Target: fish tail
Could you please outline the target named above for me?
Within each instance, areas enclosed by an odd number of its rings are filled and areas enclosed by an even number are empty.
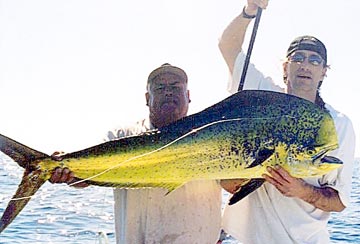
[[[0,223],[0,233],[10,224],[26,205],[34,194],[35,194],[40,187],[45,183],[47,179],[41,176],[41,171],[34,171],[30,172],[27,170],[25,170],[22,180],[18,187],[16,192],[12,199],[9,202],[1,218]]]
[[[50,157],[48,155],[35,150],[30,148],[7,137],[0,134],[0,151],[4,153],[15,161],[20,166],[24,168],[25,170],[22,180],[15,194],[8,204],[1,218],[0,223],[0,233],[8,226],[27,204],[31,198],[36,192],[46,181],[48,177],[45,174],[45,173],[38,169],[37,165],[40,160]]]
[[[49,158],[49,155],[46,154],[35,150],[12,139],[7,137],[0,134],[0,151],[1,151],[8,156],[18,163],[18,165],[25,169],[29,169],[30,167],[31,162],[42,159]]]

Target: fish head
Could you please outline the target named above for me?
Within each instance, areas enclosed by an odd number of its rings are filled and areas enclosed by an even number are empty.
[[[311,158],[312,164],[315,166],[317,166],[320,172],[325,172],[330,171],[339,167],[342,165],[342,161],[336,158],[329,155],[329,153],[337,149],[339,145],[338,144],[338,139],[335,125],[333,120],[330,114],[326,114],[323,119],[319,130],[315,139],[314,153]]]
[[[338,146],[338,139],[336,129],[334,122],[334,121],[330,115],[331,114],[325,113],[322,120],[320,124],[320,127],[316,135],[315,140],[315,145],[314,147],[318,153],[324,153],[334,150],[339,147]]]
[[[289,168],[293,176],[302,178],[320,176],[325,174],[341,166],[343,161],[329,155],[329,153],[338,148],[338,140],[335,126],[334,122],[332,118],[329,113],[323,113],[323,117],[319,123],[319,128],[316,133],[312,136],[313,138],[310,143],[304,143],[301,145],[292,145],[294,149],[287,150]]]

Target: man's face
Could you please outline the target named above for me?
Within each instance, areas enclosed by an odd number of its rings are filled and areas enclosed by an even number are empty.
[[[180,77],[174,74],[170,73],[163,73],[154,78],[152,82],[148,85],[148,91],[146,94],[147,105],[149,106],[150,116],[150,120],[152,124],[156,127],[161,127],[169,124],[177,120],[186,116],[188,111],[188,105],[190,101],[189,92],[187,89],[187,83]]]
[[[320,81],[324,79],[326,72],[327,67],[324,67],[324,60],[316,52],[305,50],[298,50],[289,56],[288,61],[285,62],[284,67],[284,73],[287,78],[287,87],[289,92],[293,94],[316,93]]]

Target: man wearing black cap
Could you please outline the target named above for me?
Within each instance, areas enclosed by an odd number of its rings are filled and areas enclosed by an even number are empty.
[[[281,91],[309,100],[329,111],[335,122],[339,143],[339,148],[330,154],[342,160],[344,164],[341,168],[337,169],[322,177],[301,179],[292,177],[282,167],[268,168],[268,174],[263,176],[266,180],[265,184],[235,205],[226,206],[223,216],[223,227],[226,232],[246,244],[257,243],[261,244],[266,243],[330,243],[329,234],[326,227],[331,211],[340,212],[349,204],[354,157],[355,141],[354,131],[350,120],[344,115],[336,111],[322,100],[319,93],[320,88],[328,68],[326,47],[320,40],[311,36],[301,36],[292,41],[286,53],[286,60],[283,64],[283,76],[286,89],[284,90],[274,84],[271,78],[267,78],[250,63],[244,85],[244,89],[255,89]],[[242,46],[246,30],[251,20],[255,18],[258,7],[266,8],[269,0],[247,0],[247,4],[240,15],[235,18],[224,31],[219,43],[220,50],[227,64],[232,76],[229,86],[229,91],[233,93],[237,91],[245,55],[242,51]],[[225,190],[234,193],[241,187],[242,179],[237,180],[223,180],[221,184]]]

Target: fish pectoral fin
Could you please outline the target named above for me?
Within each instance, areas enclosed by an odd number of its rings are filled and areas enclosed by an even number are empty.
[[[0,233],[10,224],[26,205],[32,197],[43,184],[47,181],[47,177],[41,177],[43,176],[40,171],[34,171],[30,172],[27,170],[25,170],[22,180],[18,187],[16,192],[12,199],[11,198],[1,218],[0,223]]]
[[[264,148],[260,149],[255,157],[255,160],[246,168],[251,168],[255,167],[259,165],[272,156],[275,151],[275,149],[273,148]]]
[[[231,205],[232,205],[236,203],[254,191],[262,185],[265,181],[265,179],[251,179],[249,182],[244,185],[240,187],[240,189],[236,192],[234,194],[230,199],[228,204]]]

